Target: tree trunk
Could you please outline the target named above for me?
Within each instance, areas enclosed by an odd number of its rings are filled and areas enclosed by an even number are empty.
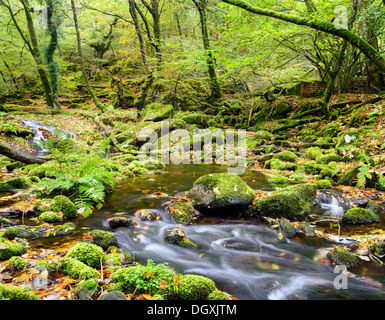
[[[208,71],[210,86],[211,94],[209,98],[209,102],[215,102],[222,98],[222,93],[217,77],[215,66],[215,61],[212,50],[210,42],[210,38],[208,30],[207,22],[207,18],[206,14],[207,4],[206,0],[193,0],[193,1],[197,8],[200,16],[201,29],[204,49],[205,51]]]
[[[271,17],[277,19],[298,25],[310,27],[310,28],[334,35],[346,40],[352,45],[357,48],[383,72],[385,72],[385,59],[380,52],[360,37],[349,30],[344,28],[338,28],[331,22],[321,21],[310,18],[295,16],[288,14],[254,6],[242,0],[221,0],[221,1],[241,8],[249,12],[259,15]]]
[[[136,32],[138,37],[140,49],[141,59],[142,57],[143,64],[147,72],[147,52],[144,39],[143,36],[138,19],[136,12],[134,1],[136,0],[129,0],[129,6],[130,14],[133,20],[135,29]]]
[[[42,164],[49,161],[51,159],[45,159],[27,155],[19,153],[13,150],[2,142],[0,142],[0,154],[1,154],[7,157],[16,161],[21,162],[27,164]]]
[[[81,40],[78,22],[75,4],[73,0],[71,0],[71,4],[73,15],[75,28],[77,39],[79,62],[85,84],[88,91],[92,97],[93,100],[95,104],[102,112],[106,112],[106,106],[99,101],[98,98],[89,81],[88,76],[86,72],[83,55],[82,51]]]

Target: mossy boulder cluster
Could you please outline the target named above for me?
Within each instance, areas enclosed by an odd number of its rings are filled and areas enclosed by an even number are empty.
[[[60,222],[64,220],[74,219],[78,216],[78,212],[76,207],[74,203],[67,197],[62,195],[58,195],[52,199],[45,199],[37,202],[33,208],[35,213],[39,215],[39,220],[46,222]]]

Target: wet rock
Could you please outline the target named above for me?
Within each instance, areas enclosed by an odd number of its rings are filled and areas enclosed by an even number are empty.
[[[317,196],[317,185],[308,183],[306,184],[291,186],[276,192],[272,195],[264,199],[255,202],[250,208],[249,213],[253,216],[264,216],[274,218],[279,218],[283,217],[292,221],[301,221],[305,220],[314,204]]]
[[[20,238],[30,240],[34,240],[39,238],[39,237],[36,233],[31,230],[25,228],[19,227],[11,227],[7,228],[3,235],[6,238],[10,240],[14,240],[16,238]]]
[[[109,292],[105,294],[104,294],[97,300],[127,300],[123,293],[118,291],[112,291],[114,292]]]
[[[130,219],[126,217],[115,217],[108,220],[108,222],[109,226],[113,229],[118,229],[116,228],[124,227],[126,228],[134,226],[134,222]]]
[[[184,231],[180,228],[173,228],[171,229],[167,229],[165,233],[164,238],[166,242],[181,246],[193,248],[197,248],[197,245],[188,240]]]
[[[154,221],[160,218],[159,214],[153,210],[147,209],[140,209],[142,210],[137,210],[134,215],[136,217],[141,221]]]
[[[194,209],[193,204],[189,199],[185,199],[181,198],[183,199],[175,199],[171,202],[169,203],[168,207],[167,207],[170,213],[173,222],[181,224],[186,225],[192,222],[193,218],[199,215],[198,211]]]
[[[90,234],[92,238],[93,243],[103,248],[103,250],[107,250],[110,247],[116,247],[119,245],[116,237],[112,232],[100,230],[93,230]]]
[[[188,192],[187,196],[192,199],[194,205],[199,211],[199,208],[212,209],[237,205],[248,205],[252,203],[255,197],[255,193],[253,189],[248,186],[238,175],[230,175],[226,173],[217,173],[203,176],[196,180],[192,189]]]
[[[345,223],[350,224],[367,224],[374,223],[379,221],[379,219],[378,215],[371,210],[364,208],[352,208],[347,211],[342,217],[342,221]]]
[[[284,236],[288,238],[292,238],[296,235],[296,231],[294,227],[290,222],[289,220],[285,219],[279,219],[278,222],[279,227],[281,232]]]

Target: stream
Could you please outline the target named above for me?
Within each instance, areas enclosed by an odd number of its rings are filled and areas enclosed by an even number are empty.
[[[165,174],[142,175],[119,185],[106,200],[105,206],[87,218],[79,221],[79,226],[94,229],[110,230],[117,236],[121,249],[134,255],[137,261],[145,264],[147,259],[151,259],[158,263],[168,262],[170,267],[183,274],[190,273],[211,277],[216,283],[218,288],[231,294],[238,299],[245,300],[269,299],[273,300],[294,299],[383,299],[383,290],[352,277],[348,277],[348,289],[334,289],[334,280],[340,273],[334,273],[334,267],[329,263],[323,264],[316,261],[317,249],[333,247],[335,244],[313,237],[296,237],[292,239],[278,239],[278,233],[271,226],[255,219],[238,218],[236,214],[228,213],[223,217],[200,216],[193,225],[182,226],[188,239],[200,246],[196,249],[184,248],[165,242],[163,238],[166,229],[179,226],[171,222],[164,205],[167,199],[151,196],[159,192],[171,196],[189,190],[196,179],[205,174],[226,171],[226,167],[201,165],[187,165],[183,166],[169,165]],[[110,229],[106,219],[122,215],[131,216],[139,209],[153,209],[163,218],[155,221],[138,221],[135,228]],[[383,267],[364,261],[355,269],[350,271],[359,276],[369,276],[384,284]],[[242,177],[252,188],[269,191],[275,190],[261,172],[247,170]],[[320,208],[328,215],[331,211],[341,213],[338,203],[325,203]]]

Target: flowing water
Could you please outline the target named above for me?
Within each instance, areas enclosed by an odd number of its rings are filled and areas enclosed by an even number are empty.
[[[336,278],[339,274],[330,263],[320,263],[316,258],[320,249],[333,247],[334,244],[316,238],[306,237],[297,237],[293,239],[279,239],[278,232],[272,229],[270,225],[254,219],[239,218],[236,213],[226,212],[225,217],[199,217],[194,224],[182,227],[188,238],[199,246],[197,249],[185,248],[165,242],[163,238],[166,228],[179,227],[171,222],[165,206],[168,198],[153,196],[160,193],[170,196],[174,196],[191,188],[195,180],[202,175],[215,172],[225,172],[227,168],[218,166],[191,165],[181,166],[169,165],[166,173],[140,176],[119,185],[107,199],[104,207],[88,218],[80,221],[80,226],[114,231],[120,245],[126,252],[133,253],[139,262],[145,263],[147,259],[153,259],[156,263],[168,262],[171,267],[183,274],[190,273],[207,276],[215,280],[218,288],[244,300],[265,299],[382,299],[382,290],[357,279],[348,277],[348,289],[336,289],[334,285]],[[130,216],[138,209],[153,209],[163,218],[155,221],[137,221],[136,228],[120,228],[115,230],[109,229],[107,218],[123,215]],[[247,170],[242,177],[252,188],[269,191],[274,190],[261,172]],[[362,263],[360,268],[351,271],[371,276],[382,282],[383,267],[378,267],[372,263]],[[327,201],[323,200],[324,212],[340,214],[341,209],[338,203],[330,203],[330,207],[325,207]]]

